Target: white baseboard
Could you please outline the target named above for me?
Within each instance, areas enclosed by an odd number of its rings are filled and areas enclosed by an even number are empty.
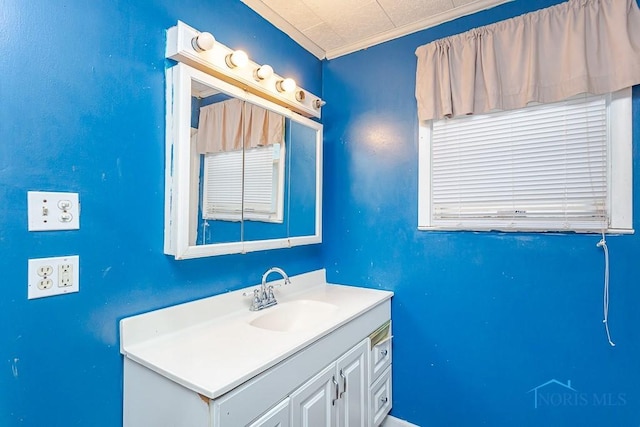
[[[406,421],[396,418],[392,416],[387,416],[384,420],[381,426],[384,427],[420,427],[416,425]]]

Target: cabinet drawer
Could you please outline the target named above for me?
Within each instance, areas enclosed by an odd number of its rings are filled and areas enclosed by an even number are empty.
[[[257,420],[251,423],[248,427],[290,427],[290,400],[288,396],[287,398],[263,415]]]
[[[390,322],[387,322],[376,331],[370,335],[371,344],[370,355],[370,381],[374,382],[391,363],[391,327]]]
[[[371,426],[379,426],[389,412],[392,406],[392,392],[391,369],[390,365],[386,369],[370,388],[370,408]]]

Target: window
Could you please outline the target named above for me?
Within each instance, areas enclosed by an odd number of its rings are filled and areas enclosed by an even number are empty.
[[[202,218],[206,219],[213,219],[235,221],[242,219],[270,222],[283,222],[284,164],[284,150],[278,142],[267,146],[244,150],[244,157],[245,167],[243,168],[243,154],[242,150],[224,152],[204,155],[204,164]],[[245,174],[244,179],[244,205],[243,203],[243,169]]]
[[[561,102],[531,106],[523,109],[421,123],[419,133],[419,229],[430,230],[568,231],[581,232],[632,232],[631,88],[608,95],[596,96],[584,95]]]

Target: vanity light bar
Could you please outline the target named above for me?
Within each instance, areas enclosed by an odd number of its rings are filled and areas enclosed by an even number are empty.
[[[326,104],[322,99],[297,86],[293,79],[280,76],[273,71],[272,67],[266,64],[258,64],[249,59],[245,52],[231,49],[216,40],[210,33],[200,32],[178,20],[177,25],[168,29],[167,34],[166,57],[181,62],[220,79],[240,87],[249,92],[292,110],[304,116],[320,118],[322,105]]]

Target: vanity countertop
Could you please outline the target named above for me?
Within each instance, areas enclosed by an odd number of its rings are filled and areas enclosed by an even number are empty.
[[[393,292],[326,283],[324,269],[291,277],[291,284],[276,288],[275,294],[280,304],[298,300],[310,300],[333,304],[338,307],[329,317],[308,328],[284,332],[263,329],[250,325],[251,321],[279,306],[254,312],[250,311],[251,298],[241,295],[246,292],[250,293],[259,285],[123,319],[120,323],[121,339],[121,353],[126,357],[192,390],[212,399],[218,397],[271,367],[374,307],[391,298]],[[281,284],[282,280],[268,283]]]

